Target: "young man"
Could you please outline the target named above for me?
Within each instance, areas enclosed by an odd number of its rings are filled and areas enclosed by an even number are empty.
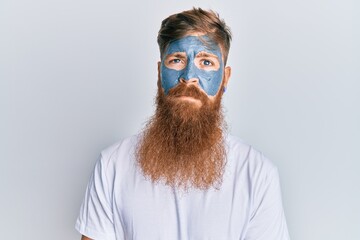
[[[226,133],[221,108],[221,99],[226,87],[232,70],[226,64],[231,38],[230,30],[215,12],[194,9],[170,16],[162,22],[158,37],[161,59],[158,65],[158,88],[156,112],[142,133],[119,142],[103,151],[91,177],[75,228],[83,235],[83,239],[93,239],[97,240],[120,239],[149,240],[155,239],[174,240],[210,239],[215,240],[285,240],[289,239],[281,198],[279,179],[276,167],[260,153],[236,138]]]

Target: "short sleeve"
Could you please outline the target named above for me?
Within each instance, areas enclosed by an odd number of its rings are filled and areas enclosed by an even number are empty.
[[[279,175],[276,167],[272,167],[257,189],[256,189],[253,208],[245,240],[288,240],[290,239],[288,231],[284,212],[282,204],[280,184]]]
[[[103,156],[100,156],[95,166],[87,187],[85,197],[81,206],[79,215],[75,227],[79,233],[95,240],[116,240],[113,221],[113,215],[110,190],[109,181],[106,175],[107,165],[104,160]]]

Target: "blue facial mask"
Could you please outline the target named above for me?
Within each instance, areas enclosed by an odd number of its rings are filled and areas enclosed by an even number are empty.
[[[192,78],[198,78],[200,87],[209,95],[214,96],[218,91],[221,84],[224,70],[224,66],[220,47],[206,36],[188,36],[171,43],[166,50],[163,55],[160,72],[161,76],[161,83],[166,95],[170,89],[177,86],[181,78],[187,81]],[[216,70],[209,70],[199,69],[195,64],[195,59],[198,53],[205,52],[217,56],[221,66]],[[170,69],[165,64],[165,60],[168,55],[179,52],[186,54],[186,67],[180,70]]]

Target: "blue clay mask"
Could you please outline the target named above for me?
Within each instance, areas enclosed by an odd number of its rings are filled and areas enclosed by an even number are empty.
[[[201,88],[209,95],[214,96],[218,91],[221,84],[224,70],[224,66],[220,47],[206,36],[188,36],[170,43],[163,55],[160,72],[161,76],[161,83],[166,95],[169,90],[177,86],[181,79],[188,80],[196,78]]]

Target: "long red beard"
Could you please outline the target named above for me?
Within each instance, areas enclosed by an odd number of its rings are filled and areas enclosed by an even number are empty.
[[[211,187],[219,188],[221,184],[226,158],[226,153],[224,144],[223,133],[225,126],[221,109],[221,103],[222,91],[218,94],[213,102],[202,92],[196,86],[183,84],[179,84],[166,95],[159,89],[157,97],[157,107],[155,115],[148,122],[138,144],[136,155],[139,165],[144,175],[154,182],[163,182],[169,186],[187,189],[193,187],[200,189],[208,189]],[[190,96],[201,101],[203,106],[199,107],[186,101],[179,101],[179,96]]]

